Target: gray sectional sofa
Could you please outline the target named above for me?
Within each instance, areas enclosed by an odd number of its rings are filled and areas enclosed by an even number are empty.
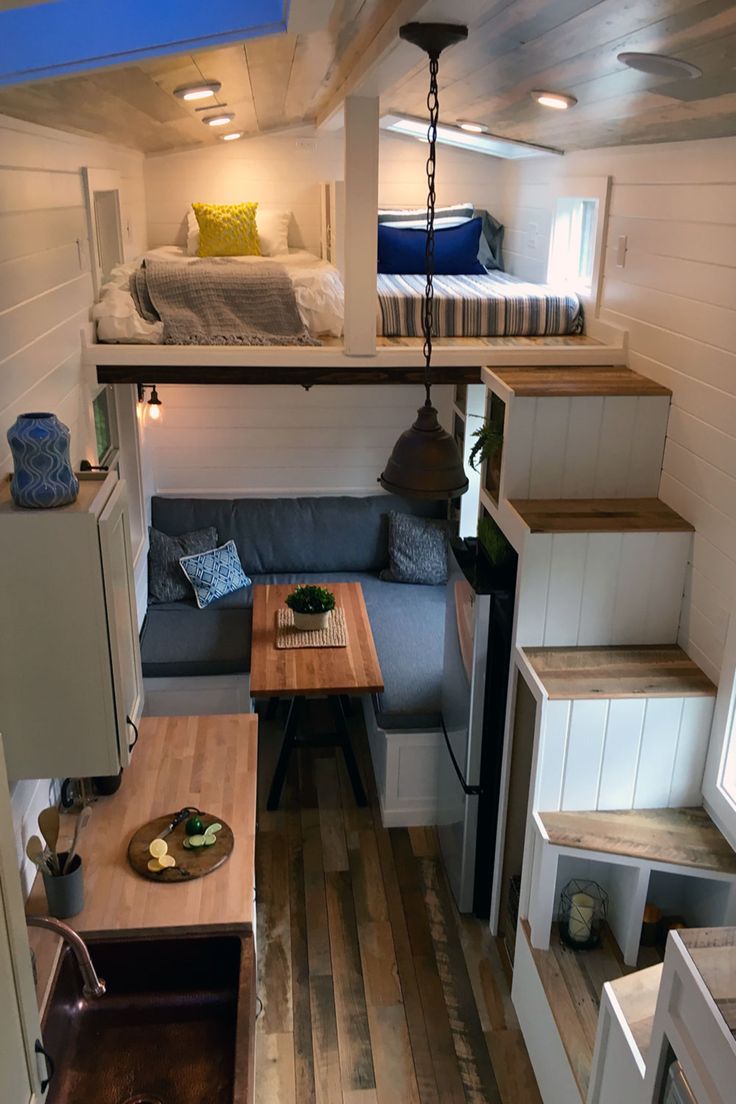
[[[412,502],[385,495],[350,497],[205,499],[153,497],[151,525],[172,537],[211,526],[217,529],[219,544],[234,539],[242,564],[253,583],[357,581],[361,582],[386,687],[374,702],[375,724],[380,730],[429,731],[439,725],[446,587],[409,585],[382,581],[378,573],[388,565],[388,512],[392,510],[428,517],[444,516],[443,503]],[[249,587],[199,611],[193,599],[149,606],[141,637],[143,672],[145,680],[193,680],[222,676],[245,676],[249,670],[252,591]]]

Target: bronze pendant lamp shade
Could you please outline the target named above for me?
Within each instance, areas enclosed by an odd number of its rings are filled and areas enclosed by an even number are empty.
[[[424,379],[426,398],[413,425],[401,434],[379,480],[385,490],[404,497],[435,500],[456,498],[468,489],[468,480],[455,439],[440,426],[431,398],[431,376],[433,313],[434,237],[436,143],[439,108],[437,76],[439,56],[443,49],[465,39],[468,33],[467,27],[455,24],[417,23],[404,24],[400,30],[400,37],[424,50],[429,56],[430,84],[427,102],[429,107],[427,175],[428,190],[427,209],[426,274],[423,321],[425,372]]]

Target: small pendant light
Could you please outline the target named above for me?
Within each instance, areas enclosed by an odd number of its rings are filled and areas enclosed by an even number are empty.
[[[456,442],[439,424],[436,411],[431,401],[431,365],[432,355],[433,301],[436,140],[439,114],[438,85],[437,81],[439,56],[443,49],[467,38],[467,27],[455,24],[429,23],[409,23],[400,28],[400,37],[424,50],[429,56],[430,84],[427,102],[429,109],[427,175],[428,190],[427,209],[426,273],[423,321],[425,367],[424,371],[425,401],[414,424],[400,436],[379,480],[385,490],[409,498],[432,499],[451,499],[463,494],[468,488],[468,481]]]

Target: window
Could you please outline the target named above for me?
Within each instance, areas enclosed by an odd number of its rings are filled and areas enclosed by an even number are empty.
[[[102,389],[93,400],[94,425],[97,450],[98,464],[102,466],[108,466],[117,448],[117,430],[115,418],[115,402],[113,389],[110,385]]]
[[[704,802],[708,811],[732,844],[736,848],[736,607],[731,615],[716,703],[708,758],[703,785]]]
[[[566,283],[576,290],[587,290],[591,288],[593,280],[598,210],[598,200],[593,198],[562,197],[557,200],[553,226],[548,267],[548,280],[553,283]]]

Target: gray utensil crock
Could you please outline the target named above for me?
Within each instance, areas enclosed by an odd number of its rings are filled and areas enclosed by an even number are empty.
[[[43,870],[42,875],[48,906],[49,914],[60,919],[72,917],[81,912],[84,906],[84,893],[82,861],[80,855],[74,855],[69,871],[65,875],[54,876]],[[68,852],[60,852],[58,856],[60,865],[62,869]]]

